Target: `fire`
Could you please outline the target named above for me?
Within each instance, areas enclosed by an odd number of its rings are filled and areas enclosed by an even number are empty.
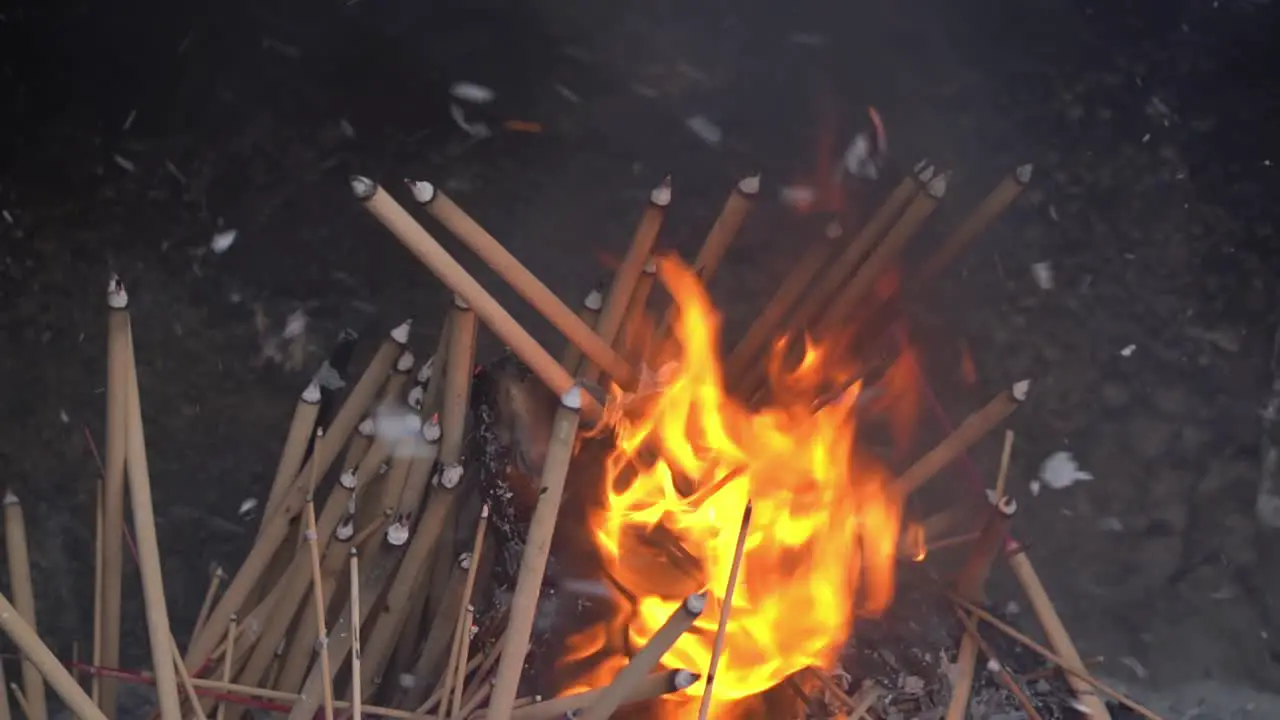
[[[605,685],[626,661],[626,653],[645,645],[688,593],[706,589],[709,604],[691,631],[681,637],[662,660],[662,666],[706,673],[745,505],[752,502],[753,514],[714,689],[713,715],[733,718],[752,708],[753,698],[807,666],[829,667],[837,659],[852,627],[855,611],[873,615],[890,603],[900,535],[900,505],[888,490],[885,470],[855,450],[855,407],[863,386],[838,370],[829,348],[806,340],[802,360],[787,370],[775,359],[771,386],[776,400],[755,409],[726,394],[718,351],[720,319],[695,273],[675,259],[660,263],[660,278],[675,300],[677,313],[672,327],[679,360],[667,366],[658,391],[631,397],[614,425],[615,448],[607,461],[604,497],[589,519],[605,570],[629,598],[621,598],[609,620],[570,639],[568,657],[590,668],[577,675],[575,687]],[[703,681],[683,693],[667,696],[660,705],[663,718],[696,717]]]

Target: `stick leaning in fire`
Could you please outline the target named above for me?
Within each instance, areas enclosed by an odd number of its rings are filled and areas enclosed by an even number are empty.
[[[21,504],[16,494],[9,488],[3,498],[4,532],[10,584],[14,598],[14,605],[24,621],[33,628],[37,628],[36,605],[29,558],[26,524]],[[24,658],[21,666],[24,692],[27,699],[30,720],[45,720],[47,716],[44,682],[40,671],[32,661]]]
[[[724,595],[721,604],[721,610],[711,656],[706,675],[706,681],[699,712],[699,720],[707,720],[711,706],[716,673],[724,648],[727,630],[732,608],[732,603],[738,580],[751,521],[752,505],[749,500],[744,509],[733,559]]]

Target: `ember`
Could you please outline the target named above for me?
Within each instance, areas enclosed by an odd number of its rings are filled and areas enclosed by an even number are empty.
[[[593,655],[592,669],[577,682],[586,688],[606,683],[627,660],[616,640],[625,636],[631,647],[644,646],[691,589],[706,589],[710,607],[662,659],[671,668],[707,668],[735,549],[737,520],[747,502],[753,503],[755,523],[749,534],[716,685],[717,711],[726,716],[802,668],[832,664],[850,631],[855,607],[866,613],[880,612],[891,600],[900,521],[899,501],[888,490],[886,470],[856,448],[855,406],[863,388],[830,360],[828,348],[808,342],[801,363],[773,383],[786,391],[773,404],[753,410],[726,393],[718,352],[720,319],[697,276],[676,259],[663,260],[658,274],[679,308],[673,331],[680,350],[678,363],[665,369],[662,391],[629,399],[615,430],[616,449],[607,462],[605,499],[590,521],[607,572],[634,600],[634,607],[620,605],[607,625],[590,628],[573,640],[570,661]],[[659,534],[690,559],[681,579],[655,572],[644,559]],[[686,693],[666,696],[662,713],[669,718],[695,715],[704,686],[700,681]],[[812,409],[833,387],[846,389],[816,411]]]

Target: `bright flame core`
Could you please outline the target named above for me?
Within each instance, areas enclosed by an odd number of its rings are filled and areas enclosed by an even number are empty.
[[[806,341],[803,359],[789,371],[774,370],[772,405],[752,410],[725,392],[719,355],[719,318],[697,276],[676,259],[661,262],[659,277],[677,303],[673,332],[680,356],[659,391],[630,399],[615,426],[615,449],[607,461],[604,500],[589,520],[606,571],[633,599],[620,604],[607,623],[587,629],[569,641],[568,662],[590,658],[589,669],[576,678],[575,687],[604,685],[627,660],[621,637],[632,651],[646,644],[688,593],[707,589],[710,601],[692,630],[681,637],[662,660],[662,666],[706,673],[745,504],[753,502],[753,515],[714,689],[714,715],[733,718],[749,707],[749,700],[807,666],[829,667],[838,657],[851,629],[855,609],[868,614],[882,610],[891,600],[900,529],[900,505],[887,489],[887,475],[877,464],[855,452],[855,412],[862,384],[840,376],[824,348]],[[704,682],[659,704],[665,718],[695,717]]]

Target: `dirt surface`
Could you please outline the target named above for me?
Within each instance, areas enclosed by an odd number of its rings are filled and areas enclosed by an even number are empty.
[[[212,560],[233,566],[252,537],[236,508],[268,483],[295,396],[343,326],[376,336],[406,315],[416,316],[414,347],[431,351],[444,291],[349,197],[344,178],[353,170],[390,183],[407,176],[437,181],[561,295],[579,298],[622,252],[649,189],[667,171],[676,177],[676,198],[661,243],[687,253],[700,241],[731,184],[747,170],[764,169],[766,201],[733,247],[713,287],[730,335],[739,333],[794,257],[800,221],[776,200],[778,188],[814,172],[825,120],[833,117],[838,153],[872,104],[886,121],[892,155],[906,166],[925,156],[955,171],[947,200],[914,248],[927,248],[1016,163],[1037,164],[1031,189],[920,301],[912,319],[930,381],[953,423],[1013,379],[1033,378],[1033,397],[1019,414],[1011,486],[1023,501],[1016,525],[1085,656],[1104,656],[1098,669],[1175,717],[1275,717],[1280,681],[1280,586],[1253,508],[1259,480],[1258,413],[1271,355],[1278,246],[1270,195],[1280,154],[1270,123],[1280,106],[1273,6],[1262,0],[1098,3],[899,0],[711,3],[549,0],[524,5],[496,0],[217,3],[202,11],[141,0],[112,7],[33,3],[0,16],[4,133],[0,138],[0,396],[8,418],[0,442],[7,483],[22,497],[30,526],[42,631],[63,651],[90,636],[94,471],[84,427],[101,442],[105,365],[102,293],[109,270],[130,283],[152,477],[172,615],[180,638],[194,619]],[[298,309],[308,318],[302,370],[264,359],[255,308],[277,333]],[[490,139],[471,139],[450,119],[448,86],[462,79],[494,88],[496,101],[467,115],[498,130]],[[1042,459],[1068,450],[1095,479],[1060,490],[1028,491]],[[991,478],[999,442],[991,438],[938,482]],[[562,342],[505,288],[496,293],[551,346]],[[134,663],[144,657],[138,593],[127,593]],[[685,120],[703,115],[724,133],[718,148],[691,132]],[[1028,268],[1052,262],[1054,287],[1041,290]],[[970,348],[978,383],[962,381],[960,347]],[[210,238],[227,228],[238,231],[229,250],[213,253]],[[500,129],[506,119],[541,123],[537,134]],[[920,442],[937,435],[937,413],[924,411]],[[1018,599],[1011,578],[997,574],[1002,601]]]

